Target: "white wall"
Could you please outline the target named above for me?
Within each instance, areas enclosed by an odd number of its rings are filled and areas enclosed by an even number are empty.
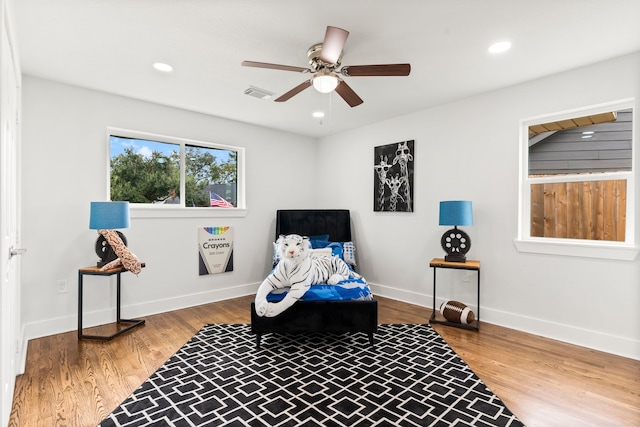
[[[445,229],[438,226],[439,201],[460,199],[473,200],[475,226],[465,228],[473,242],[468,258],[481,260],[481,318],[486,321],[606,351],[640,359],[640,256],[631,262],[519,253],[514,246],[517,230],[518,203],[519,121],[526,118],[632,97],[640,98],[640,54],[635,54],[442,106],[326,138],[320,141],[319,164],[345,171],[343,188],[325,180],[317,182],[319,204],[351,209],[353,213],[360,269],[378,294],[428,306],[432,305],[433,273],[429,266],[431,258],[445,256],[439,241]],[[373,147],[415,139],[414,213],[373,213]],[[475,302],[475,275],[471,276],[470,286],[458,282],[457,272],[438,270],[438,295]],[[639,167],[639,152],[635,151],[635,169]],[[636,218],[640,212],[636,193]],[[636,229],[636,242],[640,242],[640,234]]]
[[[94,265],[97,260],[94,250],[97,233],[88,229],[90,201],[106,200],[108,155],[105,127],[110,126],[184,138],[246,147],[246,187],[248,214],[243,218],[174,218],[140,219],[132,214],[131,227],[124,231],[130,247],[148,266],[137,277],[131,274],[123,275],[123,317],[134,317],[253,293],[268,271],[271,260],[269,250],[275,229],[275,210],[285,208],[316,208],[314,172],[317,165],[306,161],[303,174],[296,174],[293,180],[279,165],[291,165],[315,157],[316,144],[314,139],[186,111],[65,85],[25,76],[23,100],[23,166],[22,170],[23,242],[28,251],[23,261],[22,307],[24,334],[27,339],[77,329],[77,268]],[[208,276],[198,276],[197,227],[227,225],[235,227],[234,272]],[[114,289],[106,278],[86,277],[85,282],[85,326],[114,321]],[[56,287],[56,280],[68,281],[68,292],[59,294]],[[287,192],[278,189],[287,185]]]

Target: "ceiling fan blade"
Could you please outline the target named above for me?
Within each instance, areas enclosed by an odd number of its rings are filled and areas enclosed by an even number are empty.
[[[343,29],[336,27],[328,26],[326,30],[325,37],[323,42],[321,54],[319,58],[326,64],[336,64],[340,58],[343,49],[347,39],[349,32]]]
[[[410,64],[405,63],[403,64],[393,64],[371,65],[345,66],[340,70],[340,74],[347,76],[407,76],[410,74],[411,68]]]
[[[302,91],[312,85],[311,80],[311,79],[305,81],[279,97],[274,100],[276,102],[283,102],[288,100]]]
[[[267,63],[262,62],[248,61],[242,61],[241,65],[243,66],[261,68],[282,70],[286,71],[303,72],[301,73],[308,72],[312,71],[307,68],[301,67]]]
[[[350,107],[354,107],[363,103],[363,100],[355,93],[356,92],[341,79],[338,85],[335,90],[350,106]]]

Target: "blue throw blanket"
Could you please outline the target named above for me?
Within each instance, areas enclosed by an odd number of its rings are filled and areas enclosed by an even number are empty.
[[[349,279],[334,285],[322,284],[312,285],[308,291],[303,296],[300,300],[307,301],[329,300],[333,301],[350,300],[372,300],[373,296],[367,283],[361,278],[356,279]],[[278,302],[282,300],[287,292],[287,288],[277,289],[269,293],[267,297],[267,302]]]

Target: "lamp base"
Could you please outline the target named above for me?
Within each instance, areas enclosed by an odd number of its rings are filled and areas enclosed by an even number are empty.
[[[99,235],[99,236],[96,242],[95,249],[96,253],[100,259],[96,264],[98,268],[100,268],[109,263],[119,258],[111,246],[107,241],[103,235]],[[125,236],[120,231],[116,231],[126,247],[127,241]]]
[[[445,257],[445,261],[450,262],[466,263],[466,254],[469,250],[471,246],[471,241],[467,233],[454,226],[454,228],[449,230],[442,235],[441,242],[442,247],[447,254]]]
[[[444,258],[446,262],[452,262],[465,263],[466,261],[466,256],[462,254],[452,254],[450,255],[446,255]]]

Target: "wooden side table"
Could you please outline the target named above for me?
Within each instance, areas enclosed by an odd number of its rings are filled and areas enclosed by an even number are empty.
[[[429,321],[431,323],[440,324],[479,331],[480,319],[480,261],[474,260],[468,260],[464,263],[458,262],[450,262],[446,261],[442,258],[433,258],[430,263],[430,267],[433,268],[433,311]],[[445,320],[439,320],[436,316],[438,309],[436,305],[436,272],[438,268],[443,268],[463,270],[471,270],[477,272],[477,309],[475,313],[476,320],[470,324],[464,324],[452,322]]]
[[[124,267],[120,267],[103,271],[101,271],[99,267],[92,266],[78,269],[78,339],[87,339],[108,341],[134,328],[144,324],[146,320],[140,319],[121,319],[121,274],[127,271]],[[109,277],[113,275],[117,275],[117,311],[116,322],[117,326],[125,323],[127,326],[123,328],[119,328],[116,332],[110,335],[92,335],[83,333],[83,278],[85,275]],[[141,267],[145,267],[144,262]]]

